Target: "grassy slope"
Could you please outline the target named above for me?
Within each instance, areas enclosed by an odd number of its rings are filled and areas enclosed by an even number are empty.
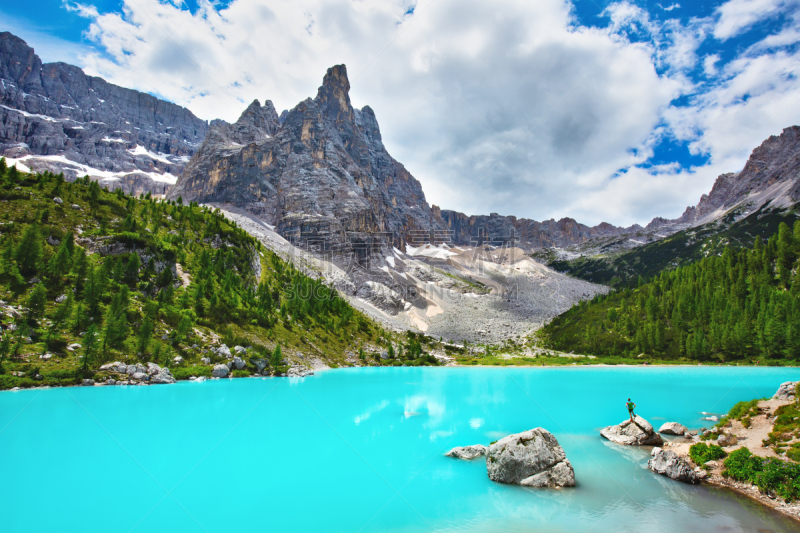
[[[639,276],[650,279],[664,270],[671,270],[711,254],[720,254],[727,244],[733,248],[751,247],[756,236],[767,238],[776,233],[781,222],[785,222],[791,227],[798,218],[797,206],[791,210],[770,209],[766,207],[735,223],[736,212],[731,212],[718,221],[702,226],[681,231],[657,242],[651,243],[621,254],[593,257],[584,257],[567,261],[555,260],[548,263],[551,268],[591,282],[617,287],[636,286]]]
[[[129,363],[152,361],[171,368],[175,376],[210,375],[212,364],[225,361],[204,350],[220,342],[254,347],[247,356],[267,358],[279,343],[288,362],[307,362],[310,355],[336,366],[350,364],[363,348],[364,364],[382,364],[376,354],[388,343],[414,345],[414,339],[390,334],[341,300],[337,309],[324,309],[297,319],[287,309],[303,310],[291,303],[293,284],[312,282],[223,217],[199,206],[178,206],[97,190],[96,202],[92,202],[89,183],[61,183],[54,175],[38,176],[11,172],[0,173],[0,248],[15,258],[25,229],[35,224],[39,228],[42,253],[33,268],[16,281],[9,271],[13,258],[0,266],[0,299],[8,313],[1,317],[10,358],[6,357],[0,370],[0,388],[74,384],[87,377],[103,377],[95,372],[102,363],[119,360]],[[124,321],[129,325],[122,341],[98,350],[85,371],[81,371],[84,347],[71,352],[65,348],[72,343],[85,344],[85,330],[95,323],[101,345],[113,296],[127,287],[131,294]],[[86,279],[76,272],[76,256],[80,247],[97,250],[98,244],[116,247],[112,254],[86,253],[87,268],[101,271],[102,295],[94,317],[85,306]],[[77,240],[64,276],[51,275],[49,263],[71,231]],[[56,297],[73,292],[75,299],[70,318],[52,333],[48,331],[57,310]],[[43,312],[33,318],[27,308],[37,278],[48,290]],[[178,263],[191,281],[185,288],[179,279],[164,280],[156,271],[158,265]],[[155,327],[144,353],[137,354],[137,338],[146,314],[151,315]],[[260,310],[255,288],[260,281],[277,298],[269,310]],[[123,273],[134,248],[145,258],[134,280]],[[391,364],[430,364],[423,351],[412,349],[406,358]],[[261,263],[261,280],[254,279],[251,263],[255,256]],[[14,346],[24,328],[29,328],[31,341]],[[205,280],[205,296],[197,297],[197,280]],[[39,358],[46,352],[54,355],[48,362]],[[172,361],[178,354],[185,360],[178,365]],[[199,360],[210,355],[211,367]],[[256,371],[251,362],[243,374]],[[63,198],[62,206],[54,202],[54,195]],[[212,265],[202,266],[204,253]],[[30,379],[38,373],[43,379]]]

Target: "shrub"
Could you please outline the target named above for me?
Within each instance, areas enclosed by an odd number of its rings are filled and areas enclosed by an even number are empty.
[[[735,420],[740,420],[758,415],[758,402],[761,400],[755,399],[748,401],[741,401],[734,405],[730,410],[727,415],[723,416],[716,425],[718,427],[722,427],[730,421]]]
[[[171,370],[173,377],[177,380],[185,380],[192,376],[212,377],[212,368],[208,366],[189,366],[191,367],[179,368]]]
[[[720,459],[727,455],[725,451],[718,445],[709,445],[702,443],[698,443],[691,446],[689,451],[689,455],[693,462],[698,465],[702,465],[709,461]]]
[[[242,369],[242,370],[236,369],[238,370],[233,370],[232,375],[235,378],[249,377],[252,374],[247,370]]]
[[[741,448],[731,453],[724,463],[726,469],[723,474],[736,480],[748,482],[757,486],[761,492],[774,493],[788,501],[800,498],[800,465],[773,458],[763,458],[755,456],[746,448]]]

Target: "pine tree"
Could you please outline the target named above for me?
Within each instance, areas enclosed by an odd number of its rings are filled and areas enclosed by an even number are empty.
[[[143,355],[146,353],[154,330],[154,324],[148,313],[147,315],[146,313],[137,332],[136,345],[137,352]]]
[[[283,361],[280,345],[279,343],[275,348],[271,356],[270,361],[270,365],[275,373],[279,372],[278,368],[282,366],[282,359]]]
[[[25,306],[28,307],[28,317],[30,321],[35,321],[43,315],[47,301],[47,292],[43,283],[37,283],[29,295]]]
[[[84,349],[82,369],[85,373],[88,370],[89,366],[94,364],[97,357],[97,352],[99,345],[98,334],[96,326],[93,323],[88,329],[84,337],[83,351]]]
[[[21,240],[16,250],[16,262],[22,274],[27,275],[31,275],[35,273],[43,256],[43,248],[42,239],[37,225],[33,224],[26,227]]]

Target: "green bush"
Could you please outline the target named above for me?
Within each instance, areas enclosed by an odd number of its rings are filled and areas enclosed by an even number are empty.
[[[709,461],[720,459],[727,455],[725,451],[718,445],[709,445],[702,443],[698,443],[691,446],[689,452],[689,456],[694,463],[698,465],[702,465]]]
[[[763,458],[755,456],[746,448],[740,448],[730,454],[724,462],[726,469],[723,474],[736,480],[748,482],[757,486],[762,492],[775,494],[788,501],[797,500],[800,496],[800,465],[774,458]]]
[[[249,377],[251,374],[248,370],[244,370],[244,369],[240,370],[236,369],[238,370],[233,370],[232,375],[235,378]]]
[[[192,376],[212,377],[212,368],[207,366],[189,366],[191,367],[179,368],[171,370],[173,377],[177,380],[185,380]]]
[[[716,427],[722,427],[730,421],[735,420],[741,420],[748,417],[748,422],[746,427],[749,427],[749,418],[758,414],[758,402],[761,400],[755,399],[748,401],[741,401],[734,405],[730,410],[727,415],[723,416],[716,425]]]

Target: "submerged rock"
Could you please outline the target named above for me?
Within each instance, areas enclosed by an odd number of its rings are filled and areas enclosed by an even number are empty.
[[[687,432],[687,428],[679,423],[673,422],[667,422],[662,425],[659,430],[659,433],[670,435],[682,436]]]
[[[453,448],[445,454],[446,456],[460,459],[471,460],[481,456],[485,456],[487,452],[487,447],[479,444],[477,445],[473,445]]]
[[[627,420],[619,424],[604,428],[599,432],[603,437],[618,444],[635,446],[650,445],[656,446],[662,444],[663,440],[659,434],[654,431],[652,425],[644,419],[636,415],[633,421]]]
[[[542,428],[536,428],[524,432],[508,436],[490,445],[487,451],[487,472],[490,479],[503,483],[535,487],[567,487],[575,485],[574,471],[562,448],[554,436],[548,431]]]
[[[659,448],[655,448],[652,453],[652,457],[648,462],[648,468],[657,473],[668,477],[674,480],[686,483],[699,483],[700,477],[683,457],[678,456],[675,452]]]

